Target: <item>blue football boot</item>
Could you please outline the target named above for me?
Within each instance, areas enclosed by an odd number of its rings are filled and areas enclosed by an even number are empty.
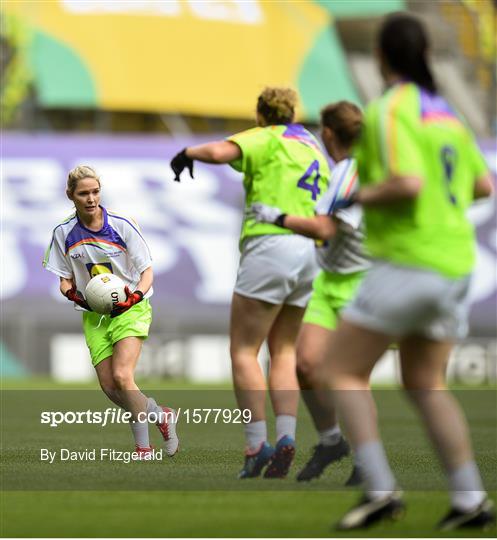
[[[264,478],[285,478],[287,475],[296,452],[294,439],[289,436],[285,435],[277,443],[274,453],[271,458],[267,468],[264,474]]]
[[[237,477],[241,479],[248,478],[254,478],[259,476],[262,470],[270,460],[276,450],[267,442],[263,442],[256,453],[246,453],[244,466]]]

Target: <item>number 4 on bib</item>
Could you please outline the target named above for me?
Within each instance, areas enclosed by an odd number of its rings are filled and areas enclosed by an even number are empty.
[[[312,200],[316,200],[321,191],[319,187],[319,181],[320,177],[319,170],[319,164],[318,160],[314,160],[308,168],[304,174],[299,180],[296,187],[312,192]]]

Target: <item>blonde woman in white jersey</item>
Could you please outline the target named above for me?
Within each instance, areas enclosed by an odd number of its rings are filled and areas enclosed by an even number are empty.
[[[152,294],[153,273],[150,252],[137,224],[125,216],[109,211],[100,205],[101,191],[100,178],[90,166],[78,166],[69,172],[66,193],[75,206],[75,212],[55,228],[42,265],[60,278],[60,293],[73,303],[76,309],[82,311],[83,329],[93,365],[102,389],[109,399],[132,414],[130,425],[135,439],[136,451],[142,459],[151,459],[154,455],[149,439],[148,423],[144,421],[146,416],[159,418],[157,426],[163,436],[166,453],[172,457],[178,449],[178,440],[175,427],[176,419],[173,409],[158,406],[154,399],[143,394],[134,382],[134,371],[140,355],[143,341],[147,338],[152,318],[152,311],[149,300]],[[92,312],[82,293],[93,276],[103,272],[113,273],[122,279],[126,285],[127,300],[116,305],[116,309],[109,315],[102,315]]]
[[[330,392],[321,388],[317,367],[323,360],[336,328],[340,311],[351,300],[364,273],[371,266],[363,248],[362,210],[358,207],[343,209],[336,208],[336,201],[341,201],[354,193],[358,184],[356,161],[350,157],[352,146],[360,135],[362,116],[360,109],[352,103],[343,101],[326,106],[321,112],[322,139],[328,153],[336,163],[332,173],[328,190],[318,202],[315,209],[316,216],[309,218],[291,215],[282,216],[280,209],[257,203],[251,207],[256,220],[260,222],[278,223],[299,234],[317,239],[317,256],[321,271],[313,282],[313,293],[306,310],[297,344],[297,373],[302,394],[319,436],[319,440],[310,459],[297,476],[297,481],[309,481],[320,476],[327,466],[349,454],[349,447],[341,433],[331,399]],[[358,470],[354,470],[346,484],[351,485],[360,482]]]

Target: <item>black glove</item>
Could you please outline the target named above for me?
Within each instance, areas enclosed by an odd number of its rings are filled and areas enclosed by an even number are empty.
[[[88,311],[92,311],[92,310],[87,302],[81,292],[77,290],[74,284],[72,288],[66,291],[65,296],[71,301],[82,307]]]
[[[194,178],[193,173],[193,160],[186,155],[186,148],[185,148],[180,152],[171,160],[170,165],[175,175],[174,181],[180,182],[180,176],[185,167],[189,169],[190,175],[192,179]]]

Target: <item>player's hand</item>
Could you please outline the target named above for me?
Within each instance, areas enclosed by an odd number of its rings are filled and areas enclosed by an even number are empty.
[[[254,219],[258,223],[268,223],[273,224],[277,223],[278,219],[283,213],[279,208],[270,206],[262,203],[254,203],[246,210],[245,215],[247,219]]]
[[[82,307],[88,311],[92,311],[92,310],[81,292],[77,290],[76,285],[73,285],[73,287],[65,292],[65,296],[71,301]]]
[[[193,160],[186,155],[186,148],[185,148],[180,152],[171,160],[170,165],[175,175],[174,181],[180,182],[180,176],[182,172],[185,168],[188,168],[190,175],[192,179],[194,178],[193,173]]]
[[[144,295],[139,289],[133,292],[126,286],[125,291],[127,298],[125,302],[116,303],[110,315],[111,318],[113,318],[120,315],[142,300]]]

